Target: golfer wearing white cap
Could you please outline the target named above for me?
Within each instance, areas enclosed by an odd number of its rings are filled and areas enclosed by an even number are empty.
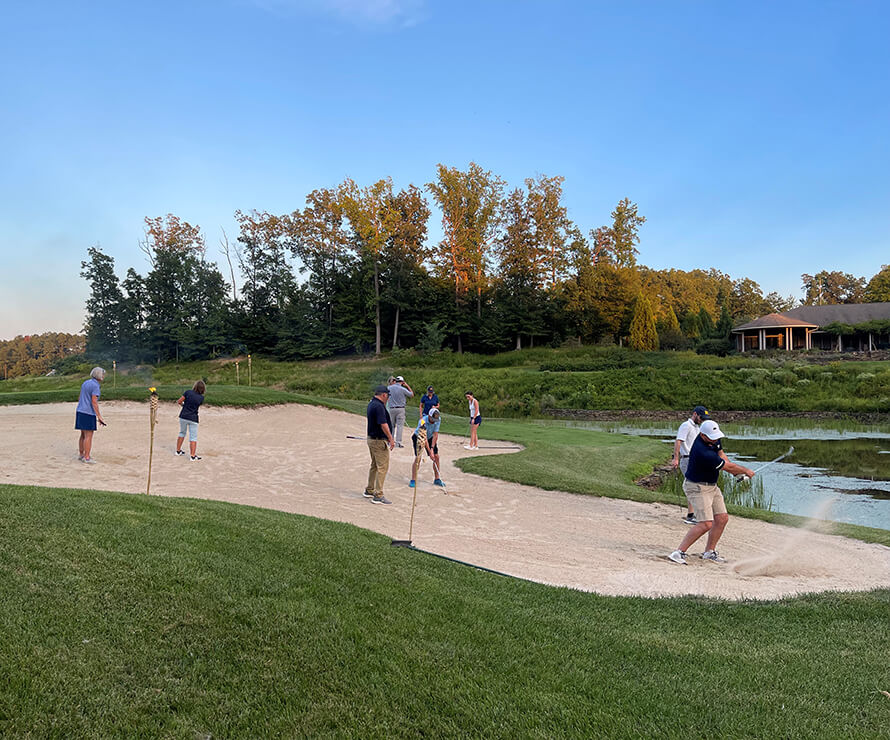
[[[708,420],[701,423],[699,435],[691,447],[683,488],[689,502],[693,509],[698,523],[689,530],[677,549],[668,556],[674,563],[687,564],[687,549],[704,534],[708,533],[706,548],[700,558],[715,562],[726,562],[717,552],[716,547],[728,521],[728,515],[722,493],[717,485],[720,471],[724,470],[731,474],[753,476],[754,472],[746,467],[730,462],[723,450],[720,440],[725,436],[715,421]]]
[[[414,392],[406,382],[402,376],[396,376],[388,387],[389,397],[388,409],[390,413],[394,427],[394,435],[396,446],[400,448],[403,447],[402,440],[402,435],[405,423],[406,415],[406,404],[407,398],[414,396]]]

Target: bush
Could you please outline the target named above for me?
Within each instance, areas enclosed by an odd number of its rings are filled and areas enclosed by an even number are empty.
[[[734,348],[731,342],[725,339],[707,339],[698,343],[695,349],[696,353],[701,354],[709,354],[724,357],[732,352]]]

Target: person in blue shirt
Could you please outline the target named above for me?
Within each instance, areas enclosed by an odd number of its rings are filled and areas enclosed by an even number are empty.
[[[206,390],[205,383],[199,380],[194,384],[193,389],[185,391],[177,402],[182,408],[179,415],[180,425],[180,433],[177,439],[176,453],[179,457],[187,454],[181,450],[187,431],[189,435],[189,447],[192,461],[200,461],[202,458],[196,454],[198,425],[199,421],[198,412],[199,407],[204,401],[204,394]]]
[[[671,561],[680,564],[687,564],[687,551],[703,534],[708,533],[706,548],[701,557],[704,561],[725,562],[724,558],[718,555],[716,547],[729,519],[722,493],[717,484],[721,470],[736,475],[754,476],[754,471],[730,461],[723,450],[721,440],[725,436],[715,421],[707,420],[701,424],[700,431],[691,448],[683,488],[689,502],[693,509],[697,523],[689,530],[677,549],[668,556]]]
[[[435,394],[433,386],[429,386],[425,395],[421,396],[419,410],[419,416],[427,415],[432,407],[439,408],[440,403],[437,394]]]
[[[104,380],[106,373],[102,367],[94,367],[91,372],[90,378],[82,384],[76,414],[75,429],[80,431],[79,444],[79,460],[87,464],[95,463],[91,456],[91,450],[93,435],[98,425],[106,426],[105,422],[99,410],[98,401],[100,394],[100,384]]]
[[[432,430],[434,426],[437,434],[439,422],[439,409],[432,408],[429,414],[422,416],[412,435],[412,440],[415,458],[412,468],[411,479],[408,487],[415,487],[417,473],[425,450],[432,461],[434,469],[434,484],[444,488],[445,484],[440,477],[438,463],[438,457],[430,440],[433,435]]]

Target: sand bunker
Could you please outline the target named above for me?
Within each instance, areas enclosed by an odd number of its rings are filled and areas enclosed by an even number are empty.
[[[719,548],[727,564],[700,561],[704,538],[692,548],[688,566],[675,565],[665,558],[686,532],[680,506],[647,504],[548,491],[463,473],[453,466],[453,460],[470,455],[512,454],[504,450],[466,451],[459,437],[440,437],[443,479],[448,483],[448,496],[433,485],[429,461],[421,467],[413,540],[416,547],[531,580],[612,595],[701,595],[732,599],[774,599],[801,593],[835,590],[850,591],[890,587],[890,549],[815,531],[800,530],[732,517]],[[385,490],[392,506],[375,506],[362,496],[369,460],[366,443],[345,436],[365,434],[363,417],[314,407],[290,405],[251,410],[208,407],[201,410],[199,463],[174,455],[179,409],[173,404],[162,404],[156,429],[151,494],[212,499],[276,509],[351,523],[398,539],[407,538],[412,492],[407,486],[413,454],[409,448],[394,450]],[[114,402],[101,404],[108,427],[96,432],[93,453],[98,465],[78,463],[73,404],[0,407],[0,432],[6,448],[0,468],[0,482],[145,493],[149,431],[147,403]]]

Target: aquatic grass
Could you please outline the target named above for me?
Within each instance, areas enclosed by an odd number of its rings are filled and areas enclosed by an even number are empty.
[[[734,476],[721,472],[718,481],[718,486],[722,491],[727,508],[732,507],[739,509],[753,509],[771,512],[773,504],[773,497],[766,494],[762,477],[757,476],[749,480],[738,480]],[[678,469],[665,477],[658,489],[659,493],[676,500],[679,505],[686,506],[687,501],[683,488],[684,477]]]

